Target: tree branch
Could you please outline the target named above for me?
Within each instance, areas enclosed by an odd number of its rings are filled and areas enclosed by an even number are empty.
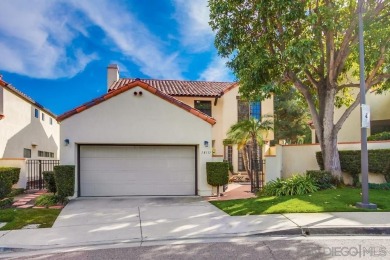
[[[335,134],[337,134],[341,128],[343,124],[352,112],[357,106],[360,102],[360,92],[357,96],[355,101],[348,107],[340,118],[337,122],[334,127]]]
[[[306,100],[312,117],[313,123],[314,124],[316,129],[321,129],[321,126],[318,113],[314,102],[314,99],[308,87],[300,80],[299,79],[294,72],[290,71],[289,71],[287,72],[286,73],[286,77],[290,79],[299,92],[304,96]],[[318,134],[317,132],[318,137],[321,141],[322,138],[322,134],[320,130]]]
[[[316,87],[319,88],[319,82],[315,80],[311,73],[306,68],[305,72],[306,76],[311,83],[312,84]]]
[[[380,56],[375,66],[371,72],[369,74],[366,80],[366,87],[371,87],[372,83],[373,80],[379,70],[384,63],[385,61],[385,53],[386,49],[383,45],[380,50]]]

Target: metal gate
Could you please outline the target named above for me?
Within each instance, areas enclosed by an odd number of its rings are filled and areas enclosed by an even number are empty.
[[[252,149],[248,149],[249,153],[248,152],[249,162],[249,166],[248,175],[251,175],[251,193],[255,193],[262,190],[264,186],[264,181],[265,171],[264,173],[265,165],[266,161],[264,159],[260,160],[259,158],[254,158],[253,154],[252,153]],[[255,169],[255,163],[257,164],[258,172],[256,176]],[[262,157],[262,153],[260,151],[259,155],[261,155],[258,157]],[[260,149],[262,149],[261,146]]]
[[[59,160],[28,160],[26,161],[27,171],[27,182],[26,189],[41,189],[45,188],[42,172],[47,171],[53,171],[54,167],[54,166],[59,165]]]

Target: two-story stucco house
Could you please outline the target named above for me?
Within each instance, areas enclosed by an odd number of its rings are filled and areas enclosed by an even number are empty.
[[[241,100],[238,92],[239,88],[239,84],[235,82],[220,82],[198,81],[170,80],[140,79],[140,80],[165,93],[181,101],[191,107],[193,107],[214,118],[216,122],[212,129],[212,149],[214,157],[222,157],[233,165],[234,172],[245,172],[241,153],[236,146],[229,145],[225,146],[223,142],[226,138],[229,128],[240,120],[250,117],[254,117],[258,119],[263,115],[273,115],[274,108],[273,105],[273,98],[268,99],[261,102],[248,103]],[[136,80],[133,78],[120,78],[119,73],[118,65],[109,65],[107,73],[107,84],[108,92],[118,89],[130,82]],[[273,132],[270,132],[264,136],[265,140],[273,140],[274,137]],[[267,153],[269,148],[268,142],[264,147],[264,152]]]
[[[27,96],[5,81],[0,77],[0,166],[16,166],[22,168],[20,179],[18,186],[25,187],[27,178],[25,170],[25,159],[59,159],[59,125],[54,114],[29,97]]]
[[[76,196],[164,195],[199,195],[208,196],[212,194],[212,187],[207,184],[206,163],[224,157],[233,163],[236,172],[240,170],[240,157],[236,147],[222,145],[229,127],[237,122],[240,117],[259,116],[272,113],[273,109],[272,99],[260,103],[246,104],[239,99],[238,86],[235,82],[209,82],[172,80],[130,79],[120,78],[117,65],[108,66],[107,93],[59,116],[61,139],[69,142],[61,142],[61,164],[76,164]],[[273,137],[271,133],[268,137],[271,141]]]

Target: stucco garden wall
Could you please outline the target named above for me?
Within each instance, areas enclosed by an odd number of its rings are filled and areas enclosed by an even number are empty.
[[[317,144],[310,144],[306,145],[276,145],[276,156],[266,157],[266,180],[268,181],[278,177],[287,178],[295,174],[301,174],[306,172],[306,170],[319,170],[319,167],[317,163],[315,153],[320,150],[320,146]],[[390,141],[377,142],[368,142],[368,149],[390,149]],[[338,143],[338,150],[360,150],[360,143],[356,142],[352,143]],[[370,173],[369,176],[369,181],[373,183],[381,183],[385,181],[383,175]],[[344,180],[347,184],[352,184],[352,177],[348,174],[343,174]]]

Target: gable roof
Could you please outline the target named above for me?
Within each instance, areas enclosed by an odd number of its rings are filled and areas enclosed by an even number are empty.
[[[58,117],[52,112],[34,100],[30,97],[25,94],[19,90],[17,89],[9,83],[3,80],[1,74],[0,77],[0,86],[8,90],[17,96],[29,103],[35,106],[40,109],[54,118]]]
[[[218,82],[196,81],[172,80],[141,79],[136,79],[147,84],[155,88],[160,91],[172,96],[184,96],[207,97],[219,97],[236,86],[238,84],[234,82]],[[135,80],[131,78],[121,78],[110,86],[108,92],[119,89],[122,87]]]
[[[61,122],[66,119],[85,110],[105,101],[111,98],[138,86],[151,93],[185,110],[207,122],[213,125],[217,122],[215,119],[192,107],[163,92],[140,80],[136,79],[136,80],[130,82],[118,89],[111,91],[104,95],[94,99],[88,102],[57,117],[57,121]]]

